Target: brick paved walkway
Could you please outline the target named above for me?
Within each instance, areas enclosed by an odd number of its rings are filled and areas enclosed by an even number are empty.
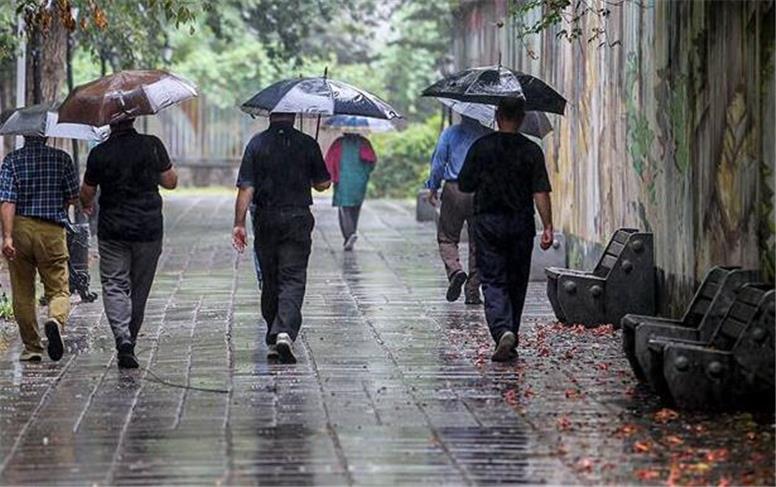
[[[110,333],[99,302],[76,307],[66,339],[68,353],[60,363],[22,364],[16,361],[20,346],[13,324],[0,327],[0,484],[80,483],[281,484],[351,484],[636,483],[695,482],[772,483],[774,470],[772,419],[747,415],[691,416],[660,409],[650,396],[636,387],[619,349],[619,335],[606,327],[592,331],[555,326],[541,285],[531,286],[518,363],[507,366],[489,363],[490,345],[480,309],[444,302],[445,281],[436,252],[433,226],[414,223],[411,207],[388,201],[371,202],[365,209],[356,252],[342,253],[334,211],[319,201],[303,333],[297,347],[301,362],[295,366],[267,365],[252,262],[244,257],[237,261],[228,241],[233,200],[222,196],[174,197],[167,202],[167,239],[139,347],[141,362],[153,371],[117,371]],[[174,383],[228,391],[223,393],[189,390],[158,383],[157,377]]]

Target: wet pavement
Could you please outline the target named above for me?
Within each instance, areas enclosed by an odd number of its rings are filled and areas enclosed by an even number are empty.
[[[236,256],[229,246],[233,199],[212,195],[167,199],[166,243],[139,345],[142,369],[122,373],[116,368],[111,335],[99,303],[77,305],[66,335],[67,355],[59,363],[22,364],[17,361],[20,346],[14,325],[0,326],[0,484],[359,484],[632,483],[657,484],[772,484],[774,480],[773,418],[739,414],[707,416],[686,414],[660,408],[651,395],[637,387],[619,347],[619,333],[608,327],[591,330],[555,325],[541,284],[532,285],[521,334],[520,359],[508,365],[490,363],[491,344],[480,308],[444,302],[445,279],[436,251],[433,225],[415,223],[410,205],[391,201],[370,202],[362,213],[361,236],[354,253],[343,253],[334,210],[323,201],[318,201],[303,333],[295,346],[300,360],[294,367],[267,363],[252,260]]]

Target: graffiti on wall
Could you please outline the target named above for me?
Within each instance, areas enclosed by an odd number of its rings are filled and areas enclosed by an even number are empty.
[[[461,3],[455,50],[459,67],[492,64],[499,53],[510,67],[538,75],[553,85],[570,100],[565,117],[554,118],[554,131],[543,143],[553,183],[557,223],[576,243],[569,256],[575,265],[591,265],[602,242],[619,226],[635,226],[654,232],[662,308],[667,311],[680,308],[709,267],[718,263],[767,270],[773,253],[773,150],[762,134],[774,133],[774,114],[764,101],[774,99],[773,79],[773,1],[710,2],[627,1],[612,9],[605,26],[611,39],[619,41],[612,48],[558,39],[554,30],[517,42],[506,2],[468,0]],[[583,19],[584,29],[597,28],[600,18]],[[542,14],[534,11],[525,21],[531,23]]]

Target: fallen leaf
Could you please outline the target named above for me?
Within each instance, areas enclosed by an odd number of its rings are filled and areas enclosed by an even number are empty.
[[[660,474],[658,470],[652,469],[638,469],[635,473],[636,477],[640,480],[645,481],[655,480],[659,478]]]
[[[593,468],[593,462],[592,460],[588,458],[584,458],[579,461],[576,466],[578,471],[587,472],[591,472]]]
[[[727,460],[729,457],[729,450],[725,448],[719,448],[710,451],[706,454],[706,458],[708,462],[718,462]]]
[[[667,445],[672,446],[679,446],[683,444],[684,440],[679,437],[675,435],[671,435],[664,437],[663,440]]]
[[[663,408],[655,413],[654,418],[656,422],[664,424],[675,419],[679,418],[679,413],[674,410],[667,408]]]
[[[567,431],[571,429],[572,425],[572,424],[568,417],[564,416],[561,417],[557,419],[557,427],[559,431]]]
[[[652,450],[652,446],[651,442],[647,441],[640,441],[635,443],[633,448],[635,452],[640,453],[647,453],[651,451]]]

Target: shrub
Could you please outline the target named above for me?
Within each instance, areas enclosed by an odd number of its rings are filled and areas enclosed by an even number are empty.
[[[370,137],[378,157],[378,163],[371,177],[368,189],[368,196],[378,198],[414,198],[418,190],[423,187],[428,177],[430,161],[439,133],[440,121],[439,117],[432,117],[425,122],[411,124],[403,131],[384,134],[377,134]]]

